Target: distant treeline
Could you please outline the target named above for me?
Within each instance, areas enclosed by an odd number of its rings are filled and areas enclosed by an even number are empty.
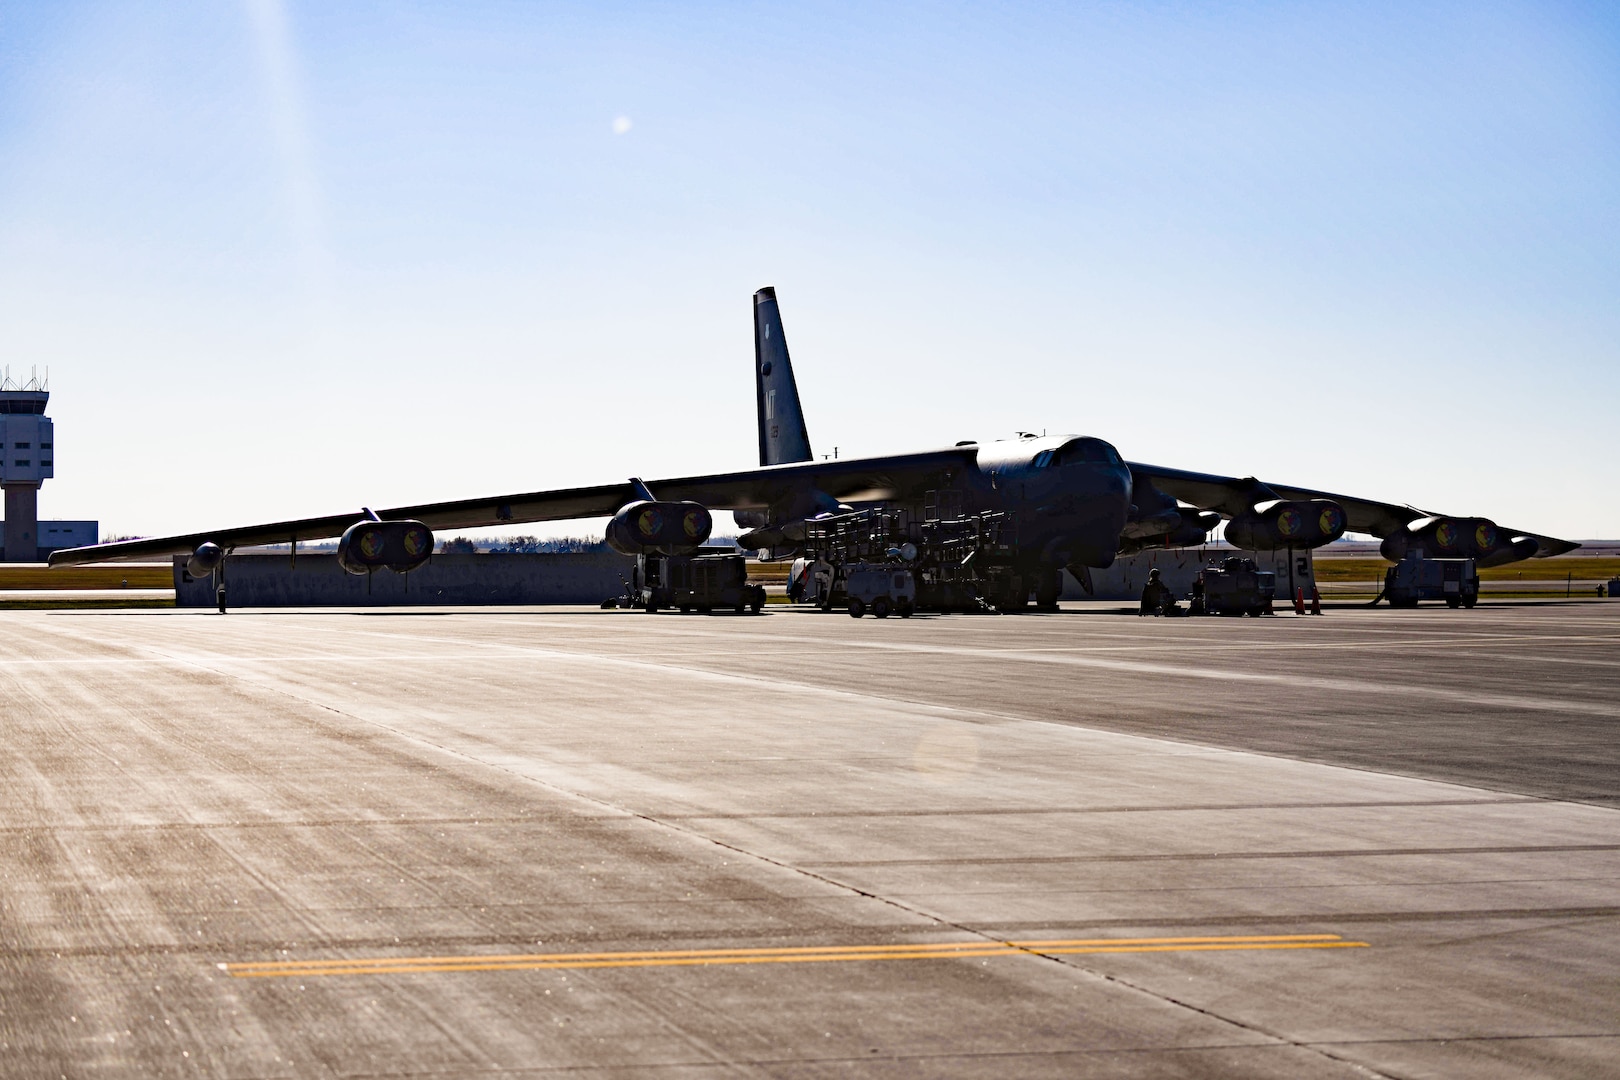
[[[468,554],[479,552],[525,554],[554,553],[581,553],[608,550],[605,541],[599,538],[581,537],[557,537],[545,539],[529,535],[519,535],[491,540],[481,544],[471,539],[459,536],[442,540],[438,549],[441,554],[463,553]]]
[[[544,538],[526,535],[478,541],[460,536],[444,539],[439,543],[438,554],[502,553],[523,554],[558,553],[585,553],[611,550],[602,538],[583,536]],[[731,537],[711,537],[704,547],[736,550],[735,539]]]

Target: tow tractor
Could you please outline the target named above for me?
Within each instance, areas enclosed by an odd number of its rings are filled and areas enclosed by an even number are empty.
[[[1386,571],[1383,596],[1393,608],[1414,608],[1422,600],[1444,600],[1449,608],[1474,607],[1479,597],[1479,580],[1474,560],[1470,558],[1428,558],[1414,551]]]

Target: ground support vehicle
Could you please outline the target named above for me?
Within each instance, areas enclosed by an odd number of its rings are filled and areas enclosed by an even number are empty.
[[[763,586],[747,582],[747,562],[742,554],[680,555],[649,553],[638,556],[624,595],[604,605],[638,608],[651,613],[667,608],[677,608],[683,613],[695,611],[705,614],[718,610],[759,613],[765,604],[766,594]]]
[[[1212,615],[1259,616],[1272,613],[1276,576],[1274,572],[1260,571],[1253,560],[1229,556],[1218,565],[1211,565],[1203,571],[1205,612]]]
[[[1414,552],[1386,570],[1383,596],[1392,607],[1408,608],[1417,606],[1420,600],[1443,600],[1452,608],[1476,606],[1479,593],[1479,580],[1474,560],[1470,558],[1426,558]]]
[[[854,563],[844,566],[844,587],[850,616],[858,618],[868,612],[880,619],[896,614],[907,618],[915,611],[916,591],[915,578],[911,570],[903,565]]]

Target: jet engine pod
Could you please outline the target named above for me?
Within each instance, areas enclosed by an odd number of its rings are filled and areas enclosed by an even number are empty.
[[[1411,522],[1404,529],[1385,538],[1381,546],[1381,554],[1387,559],[1398,562],[1411,551],[1432,558],[1472,558],[1491,566],[1517,561],[1534,556],[1541,546],[1534,538],[1506,536],[1490,519],[1474,518],[1434,517]]]
[[[1232,546],[1249,550],[1274,550],[1280,548],[1315,548],[1339,539],[1346,531],[1347,519],[1342,506],[1328,499],[1262,502],[1248,512],[1233,517],[1226,526],[1225,538]]]
[[[712,519],[708,510],[696,502],[663,502],[642,500],[625,505],[610,521],[605,532],[605,538],[610,547],[622,554],[633,555],[655,550],[674,553],[696,549],[708,539],[712,529]]]
[[[426,525],[418,521],[361,521],[350,527],[339,540],[337,556],[340,566],[350,574],[363,575],[384,567],[399,573],[408,573],[426,563],[433,551],[433,535]]]
[[[205,542],[199,546],[189,558],[186,564],[186,571],[194,580],[209,577],[222,561],[225,553],[220,546],[212,542]]]

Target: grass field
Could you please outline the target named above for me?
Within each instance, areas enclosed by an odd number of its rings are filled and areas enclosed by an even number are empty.
[[[1575,581],[1604,581],[1620,575],[1620,558],[1584,556],[1577,555],[1544,559],[1533,559],[1480,571],[1481,582],[1562,582],[1572,574]],[[1313,561],[1318,582],[1361,582],[1382,581],[1385,569],[1391,564],[1381,558],[1318,558]]]
[[[172,608],[177,605],[173,598],[162,598],[146,597],[125,599],[114,597],[75,597],[71,592],[58,596],[31,597],[26,599],[6,598],[0,599],[0,610],[21,609],[131,609]]]
[[[142,589],[169,588],[173,587],[173,570],[169,564],[137,564],[48,568],[30,564],[0,565],[0,590],[53,590],[138,588]]]

